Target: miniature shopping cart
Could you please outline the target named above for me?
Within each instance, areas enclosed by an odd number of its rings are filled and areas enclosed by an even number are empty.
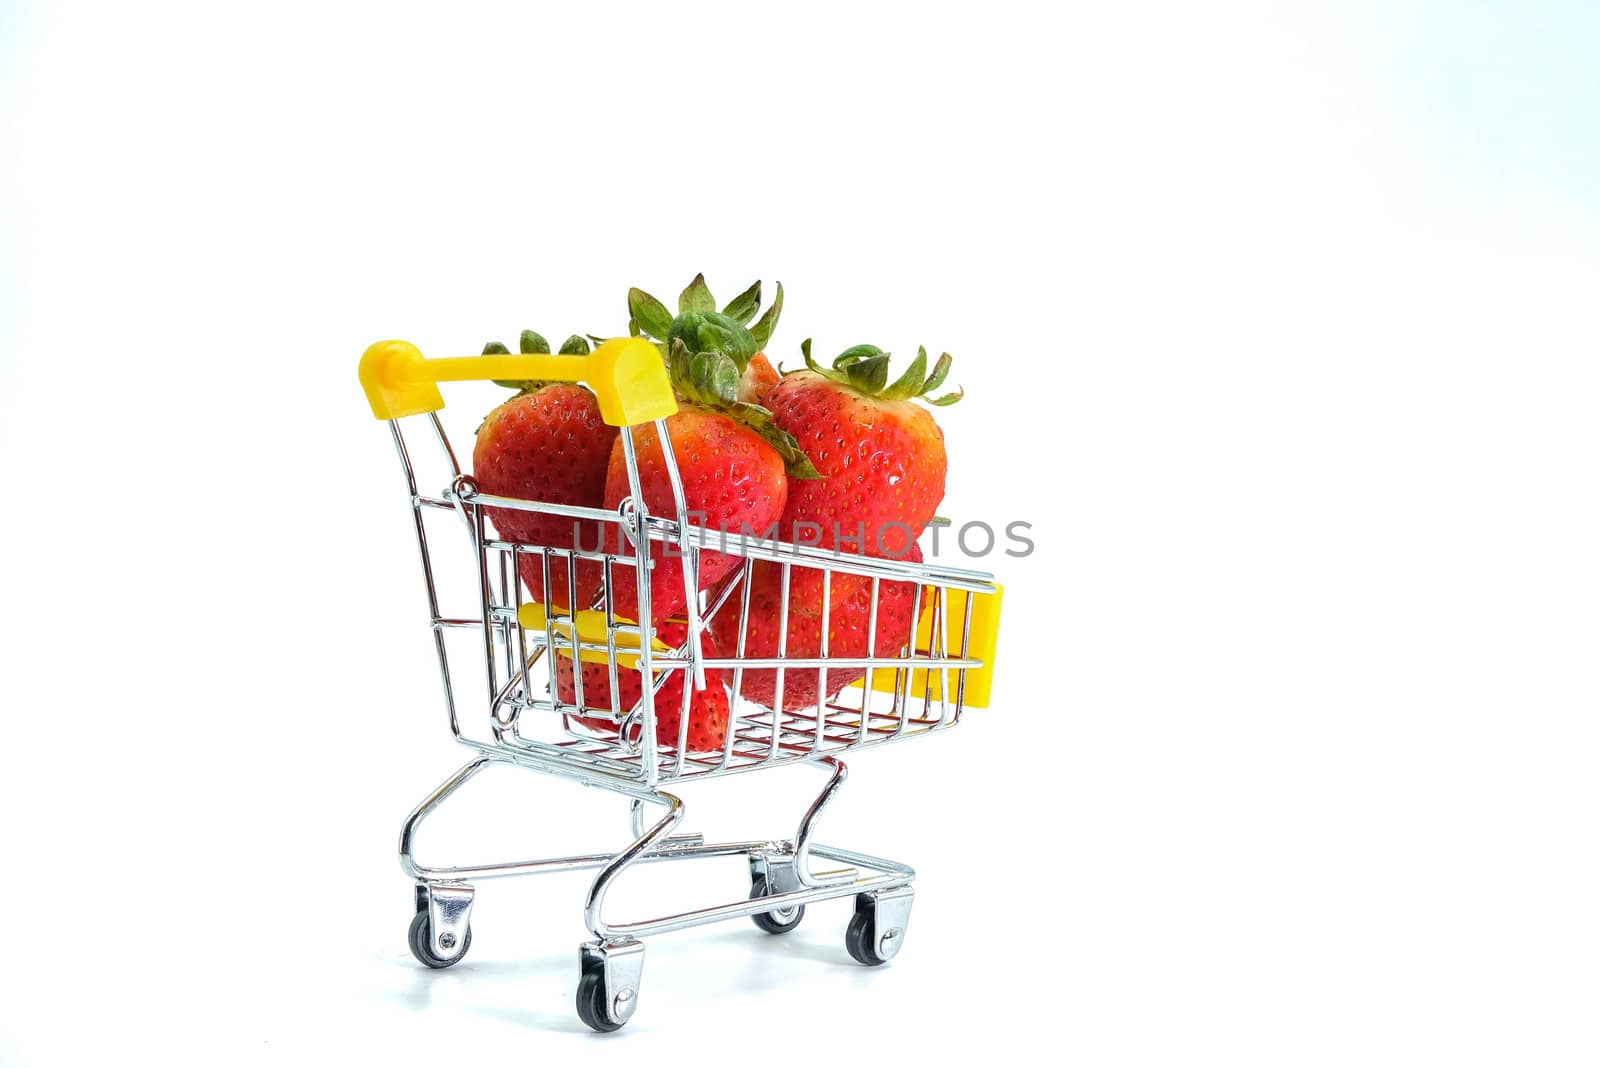
[[[880,965],[900,951],[912,904],[914,870],[906,865],[812,841],[815,823],[846,777],[842,753],[942,731],[958,723],[965,705],[986,706],[1001,592],[988,575],[926,563],[838,554],[759,538],[738,539],[691,524],[671,448],[663,448],[676,514],[651,515],[642,503],[632,427],[654,421],[659,442],[668,443],[663,421],[677,407],[658,351],[647,340],[608,340],[587,356],[537,354],[428,359],[404,341],[378,342],[361,358],[360,377],[375,416],[388,422],[407,480],[451,733],[475,755],[421,802],[402,824],[399,861],[416,886],[409,947],[422,964],[441,969],[464,959],[476,880],[597,868],[583,916],[595,939],[581,945],[577,1009],[584,1022],[598,1031],[616,1031],[635,1013],[640,987],[644,937],[742,916],[775,935],[796,928],[808,903],[855,896],[845,948],[861,964]],[[586,381],[594,391],[604,420],[619,429],[633,494],[614,510],[562,506],[487,495],[461,469],[437,414],[443,405],[437,382],[492,379]],[[466,782],[495,762],[525,767],[629,799],[633,840],[618,850],[512,863],[430,868],[415,861],[412,844],[419,823]],[[831,573],[862,575],[871,581],[870,629],[876,622],[880,592],[890,583],[915,583],[911,640],[894,655],[828,656],[786,657],[782,638],[775,657],[744,656],[753,566],[760,560],[781,567],[784,592],[801,569],[820,569],[825,614]],[[686,809],[669,785],[796,763],[811,763],[829,776],[789,839],[708,844],[697,834],[673,834]],[[608,922],[602,908],[609,887],[636,862],[746,856],[751,876],[747,897],[631,924]],[[743,671],[768,670],[778,679],[777,712],[735,696],[721,752],[698,752],[687,745],[690,697],[710,669],[732,677],[736,695]],[[609,592],[625,582],[636,588],[639,617],[650,620],[652,546],[657,558],[669,547],[685,560],[687,637],[670,647],[656,629],[616,615]],[[603,525],[609,537],[593,550],[505,541],[492,527],[488,509],[535,511]],[[605,665],[615,695],[620,672],[637,671],[642,695],[631,707],[595,708],[580,692],[563,701],[554,665],[557,656]],[[559,569],[575,591],[578,561],[597,561],[605,578],[593,605],[552,604],[550,575]],[[677,744],[657,738],[655,696],[673,672],[680,672],[682,703]],[[709,656],[702,636],[714,616],[738,612],[740,641],[731,656]],[[433,440],[443,491],[422,493],[409,429]],[[700,552],[713,550],[743,557],[726,578],[706,591],[695,590]],[[783,673],[817,672],[817,704],[783,712]],[[463,676],[477,675],[487,714],[482,736],[462,732]],[[442,545],[448,538],[471,553],[451,551],[465,608],[447,604]],[[822,674],[829,669],[865,669],[860,681],[829,698]],[[544,575],[542,600],[525,599],[519,575],[531,559]],[[813,858],[843,866],[814,872]],[[646,804],[666,810],[647,824]],[[881,651],[869,636],[865,653]]]

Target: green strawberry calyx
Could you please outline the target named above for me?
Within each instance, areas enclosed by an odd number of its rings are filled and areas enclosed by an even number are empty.
[[[519,339],[519,353],[524,355],[535,354],[549,354],[551,350],[548,341],[540,334],[532,330],[522,330]],[[495,384],[518,391],[518,395],[536,392],[550,382],[543,380],[494,380]],[[589,342],[581,335],[571,335],[557,351],[564,355],[587,355],[591,351]],[[510,349],[501,342],[489,342],[483,346],[482,355],[510,355]]]
[[[831,368],[822,366],[813,359],[811,351],[812,342],[808,337],[801,346],[806,368],[830,381],[847,386],[867,396],[890,401],[918,399],[935,406],[949,406],[963,398],[964,389],[938,397],[927,396],[941,386],[948,375],[952,362],[950,354],[942,353],[929,373],[927,366],[927,350],[920,346],[914,360],[892,384],[887,380],[891,354],[871,344],[851,346],[834,359]]]
[[[719,310],[702,274],[698,274],[679,296],[677,314],[673,315],[660,300],[637,288],[630,289],[628,297],[630,335],[646,337],[655,341],[669,359],[672,343],[681,341],[690,353],[715,352],[729,356],[739,373],[743,372],[750,359],[768,343],[782,310],[783,290],[780,282],[773,302],[760,316],[761,284],[758,280]]]
[[[675,391],[686,402],[725,414],[754,431],[780,454],[790,478],[813,479],[822,477],[792,435],[777,425],[770,410],[762,406],[737,400],[740,372],[737,362],[728,354],[715,351],[691,352],[682,339],[675,339],[669,344],[668,369]]]

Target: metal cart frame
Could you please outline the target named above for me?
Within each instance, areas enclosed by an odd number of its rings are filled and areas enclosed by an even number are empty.
[[[745,916],[775,935],[797,927],[808,904],[853,895],[856,908],[846,934],[846,949],[862,964],[879,965],[895,956],[903,943],[912,904],[914,871],[907,864],[815,842],[814,825],[847,777],[841,753],[949,729],[960,721],[970,674],[988,670],[972,642],[974,602],[999,593],[990,575],[924,563],[853,556],[706,529],[692,524],[661,414],[649,419],[661,441],[677,514],[653,516],[643,507],[632,427],[618,417],[632,494],[615,511],[548,504],[488,495],[461,468],[436,410],[443,405],[432,382],[468,378],[586,378],[606,406],[608,374],[618,381],[616,346],[635,346],[621,359],[637,378],[647,359],[637,339],[618,339],[588,358],[528,356],[427,360],[404,342],[379,343],[363,358],[362,377],[377,416],[386,419],[405,474],[450,730],[474,756],[418,803],[403,823],[399,845],[400,866],[416,884],[410,947],[421,963],[440,969],[463,960],[470,944],[474,883],[483,879],[596,869],[584,906],[584,922],[595,938],[580,947],[579,1017],[596,1030],[613,1031],[629,1021],[638,1004],[645,937]],[[629,800],[632,840],[620,850],[493,864],[431,867],[416,860],[412,843],[422,822],[476,774],[496,763],[519,766],[621,795]],[[700,834],[676,834],[686,805],[668,786],[792,763],[810,763],[827,777],[788,839],[709,843]],[[634,864],[732,855],[748,858],[749,897],[630,923],[607,921],[603,906],[610,887]],[[782,568],[781,636],[786,633],[790,576],[797,567],[822,571],[821,655],[789,658],[782,637],[775,658],[744,655],[752,570],[759,560]],[[892,656],[830,656],[827,646],[830,577],[855,574],[870,582],[867,652],[874,651],[880,592],[886,583],[913,583],[911,643]],[[683,555],[688,636],[675,648],[662,648],[658,632],[615,615],[609,593],[618,581],[636,583],[640,618],[650,619],[651,547]],[[492,509],[533,511],[590,522],[621,534],[602,543],[618,552],[503,541],[487,521]],[[690,699],[710,669],[732,675],[734,697],[723,751],[698,753],[687,746]],[[465,533],[478,601],[471,615],[444,613],[435,568],[439,525]],[[743,671],[772,669],[781,710],[784,672],[817,671],[818,703],[796,711],[773,711],[738,697]],[[480,637],[488,735],[475,738],[462,731],[457,676],[467,669],[446,638],[464,632]],[[578,590],[577,561],[597,561],[605,576],[598,604],[585,615],[604,619],[604,636],[583,633],[571,608],[550,602],[552,568],[566,569],[567,590]],[[574,671],[574,701],[561,700],[554,662],[559,654],[576,664],[583,653],[604,656],[611,684],[609,709],[584,701],[582,672]],[[421,492],[407,429],[420,424],[437,447],[449,485],[435,495]],[[685,672],[676,746],[657,740],[655,696],[672,672]],[[739,612],[739,648],[727,657],[706,656],[700,635],[722,612]],[[702,551],[742,557],[726,578],[705,592],[695,589]],[[638,670],[644,695],[629,709],[618,705],[618,672]],[[526,602],[519,569],[531,557],[542,567],[544,597]],[[827,698],[826,671],[863,668],[861,682]],[[615,734],[578,722],[579,717],[615,722]],[[632,414],[664,410],[634,402]],[[976,638],[992,656],[992,633]],[[836,866],[813,871],[813,857]],[[645,805],[664,810],[651,823]]]

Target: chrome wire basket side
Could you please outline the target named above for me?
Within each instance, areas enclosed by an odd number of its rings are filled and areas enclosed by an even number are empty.
[[[482,494],[469,476],[462,475],[438,419],[427,417],[453,474],[452,485],[435,497],[412,493],[430,614],[453,733],[462,737],[450,664],[441,631],[476,628],[482,634],[490,744],[514,757],[570,762],[586,771],[647,785],[728,774],[913,737],[954,726],[963,713],[967,671],[984,666],[967,648],[973,600],[959,597],[960,622],[950,619],[952,595],[991,593],[993,581],[981,573],[910,561],[848,556],[648,515],[629,498],[617,511],[545,504]],[[818,575],[823,619],[828,619],[835,575],[857,575],[869,581],[868,627],[876,628],[885,584],[911,584],[911,634],[926,633],[926,644],[905,646],[892,655],[846,655],[828,650],[825,624],[818,656],[788,656],[784,621],[779,620],[777,656],[755,657],[745,653],[753,569],[758,561],[778,566],[785,598],[798,571]],[[650,544],[684,554],[686,583],[698,574],[698,554],[705,549],[743,558],[741,564],[707,592],[691,592],[684,640],[662,651],[652,648],[659,631],[618,616],[608,592],[621,582],[634,584],[641,606],[649,606]],[[735,695],[726,740],[721,753],[695,752],[684,744],[660,745],[655,735],[655,696],[674,672],[704,678],[708,670],[731,678]],[[426,509],[455,513],[470,538],[479,595],[478,616],[441,616],[433,550],[422,515]],[[595,524],[607,533],[596,546],[548,546],[500,539],[486,515],[492,509],[527,510]],[[828,694],[827,673],[847,670],[863,675],[862,680],[808,707],[777,712],[740,695],[747,671],[770,671],[777,679],[777,705],[782,706],[785,680],[810,671],[819,695]],[[565,572],[567,589],[576,589],[579,560],[598,562],[603,578],[601,594],[584,611],[604,621],[598,641],[579,632],[572,609],[550,601],[554,573]],[[572,700],[562,700],[555,675],[557,655],[576,663],[585,655],[604,657],[610,682],[607,706],[584,694],[583,671],[574,671]],[[706,656],[700,636],[724,613],[736,616],[739,645],[730,655]],[[525,627],[522,613],[529,603],[518,576],[530,557],[543,573],[545,597],[536,604],[540,629]],[[644,697],[626,709],[618,703],[618,674],[637,670]],[[392,423],[410,487],[416,481],[401,431]],[[609,737],[577,722],[607,719],[618,727]],[[637,658],[637,667],[619,664],[623,648]],[[687,707],[679,715],[680,734],[688,727]],[[632,547],[631,554],[604,551],[606,546]],[[679,686],[686,707],[694,685]],[[870,628],[866,648],[877,648]]]

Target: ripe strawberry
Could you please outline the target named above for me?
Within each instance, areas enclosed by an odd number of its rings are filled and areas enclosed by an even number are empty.
[[[788,487],[783,456],[755,430],[723,412],[686,403],[665,424],[692,522],[736,536],[742,531],[767,532],[782,514]],[[674,516],[674,501],[662,451],[653,426],[635,428],[634,441],[644,505],[653,516]],[[682,613],[686,604],[682,555],[658,541],[651,546],[651,616],[656,622]],[[604,493],[605,507],[614,507],[631,494],[623,449],[619,441],[612,453]],[[637,593],[631,570],[618,568],[612,573],[617,586],[611,597],[615,611],[626,618],[638,619]],[[740,562],[738,557],[709,550],[701,551],[697,588],[704,589],[718,581]]]
[[[729,720],[729,704],[725,672],[707,670],[705,690],[691,692],[687,749],[697,751],[721,751],[726,740]],[[677,747],[683,689],[689,672],[674,669],[654,697],[657,746]],[[582,662],[583,708],[611,710],[609,670],[605,663]],[[639,671],[618,667],[618,708],[625,716],[639,701],[644,689]],[[557,653],[556,668],[558,698],[571,704],[577,701],[571,657]],[[599,733],[615,735],[619,726],[608,719],[577,716],[576,721]],[[660,631],[668,644],[681,643],[686,633],[682,626],[669,624]],[[707,657],[719,657],[710,635],[703,636],[702,649]]]
[[[923,348],[901,378],[886,386],[889,354],[867,344],[845,350],[827,370],[812,360],[809,339],[801,346],[809,369],[788,374],[764,398],[776,424],[793,435],[822,477],[792,483],[782,522],[783,537],[833,548],[851,547],[866,555],[903,558],[934,514],[945,490],[947,461],[942,432],[928,411],[911,402],[937,388],[946,378],[952,358],[944,353],[924,380],[927,356]],[[956,402],[962,395],[958,393],[927,401],[940,407]]]
[[[867,653],[871,613],[872,579],[833,571],[828,585],[828,657],[898,656],[910,637],[912,608],[918,587],[912,582],[879,581],[877,622],[871,654]],[[784,655],[798,658],[822,656],[822,571],[813,568],[791,567]],[[781,565],[761,560],[753,566],[743,654],[750,657],[772,657],[778,654],[780,609],[783,603]],[[811,708],[819,701],[817,668],[788,668],[783,673],[783,711]],[[770,668],[743,671],[738,695],[772,709],[776,699],[777,671]],[[720,649],[738,651],[740,594],[736,592],[713,619],[710,630]],[[827,668],[823,700],[830,699],[846,686],[865,675],[864,667]],[[914,562],[921,562],[920,549],[912,543],[908,557]]]
[[[679,315],[671,316],[659,301],[638,289],[629,291],[630,332],[658,339],[666,354],[675,389],[684,403],[679,412],[664,422],[693,523],[734,536],[744,531],[766,536],[782,514],[788,491],[787,477],[815,477],[814,470],[789,435],[773,425],[768,409],[740,400],[741,376],[754,365],[750,388],[759,388],[765,357],[758,366],[753,359],[776,323],[783,302],[781,285],[773,304],[748,330],[743,323],[755,315],[760,302],[759,281],[719,312],[702,276],[697,276],[679,297]],[[674,517],[675,505],[661,447],[652,425],[633,434],[644,507],[654,516]],[[687,603],[682,559],[676,548],[657,543],[651,547],[651,616],[657,622],[682,613]],[[631,494],[621,440],[613,449],[603,497],[606,507],[615,507]],[[696,588],[707,589],[736,566],[740,558],[709,550],[701,552]],[[638,593],[626,570],[614,572],[613,606],[618,614],[638,619]]]
[[[595,396],[578,384],[506,383],[521,392],[492,411],[478,429],[472,464],[473,476],[484,493],[542,502],[593,507],[603,504],[607,466],[619,431],[603,422]],[[507,540],[557,548],[599,548],[603,537],[600,524],[531,512],[492,508],[487,513],[497,532]],[[577,560],[576,567],[578,607],[587,607],[600,586],[603,572],[598,561]],[[534,601],[545,600],[542,555],[531,552],[520,557],[520,574]],[[550,556],[550,602],[570,607],[566,558]],[[526,330],[520,339],[523,353],[550,351],[542,336]],[[587,353],[587,343],[575,336],[562,345],[562,353]],[[504,346],[491,342],[484,353],[507,351]]]

